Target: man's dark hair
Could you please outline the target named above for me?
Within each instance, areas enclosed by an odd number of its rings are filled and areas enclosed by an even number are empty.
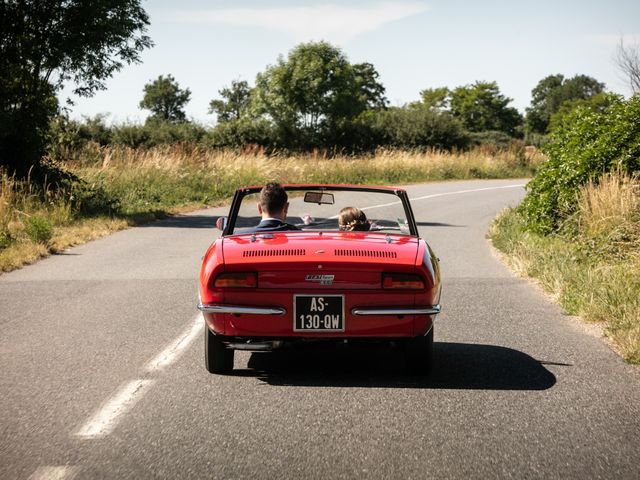
[[[288,200],[288,196],[281,184],[274,182],[270,182],[263,187],[260,193],[259,201],[263,211],[265,211],[269,214],[278,214],[283,210]]]

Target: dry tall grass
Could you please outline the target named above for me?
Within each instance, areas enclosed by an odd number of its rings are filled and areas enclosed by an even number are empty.
[[[62,165],[87,183],[89,192],[100,192],[99,196],[86,199],[71,198],[69,192],[56,192],[44,186],[44,190],[35,188],[28,182],[18,182],[2,174],[0,197],[0,271],[9,270],[46,254],[105,234],[143,219],[149,219],[155,216],[218,203],[228,199],[238,186],[261,184],[273,180],[288,183],[399,184],[421,181],[449,179],[522,177],[531,175],[541,159],[540,155],[526,153],[523,148],[505,152],[478,149],[468,152],[449,153],[436,151],[423,152],[381,151],[369,156],[340,156],[331,158],[320,152],[295,155],[266,155],[260,148],[239,152],[181,145],[143,149],[119,147],[101,147],[91,144],[82,150],[69,152],[69,159]],[[37,219],[36,226],[41,228],[50,224],[54,236],[45,242],[35,241],[25,233],[25,226],[33,216]]]
[[[579,315],[588,321],[601,322],[615,345],[629,362],[640,364],[640,179],[621,174],[604,176],[598,183],[589,183],[581,190],[579,198],[579,212],[569,221],[563,234],[544,236],[532,234],[524,229],[524,221],[515,210],[504,213],[493,225],[491,235],[494,245],[507,254],[508,260],[518,273],[536,278],[563,306],[569,313]]]
[[[109,170],[138,169],[159,169],[167,171],[177,171],[187,168],[204,169],[230,176],[239,170],[255,173],[262,178],[266,177],[275,178],[283,182],[336,180],[335,176],[352,178],[355,173],[357,179],[366,176],[376,176],[387,179],[394,176],[410,181],[414,176],[420,180],[435,178],[471,178],[497,176],[520,176],[532,173],[543,157],[535,152],[529,153],[523,147],[507,151],[498,151],[480,148],[469,151],[453,153],[433,150],[422,152],[411,152],[395,150],[380,150],[375,155],[357,156],[328,156],[322,152],[287,155],[267,155],[261,150],[240,152],[181,145],[147,149],[133,149],[125,147],[105,147],[89,146],[84,153],[76,154],[67,164],[74,172],[89,169]]]
[[[635,253],[640,253],[640,248],[636,242],[640,241],[640,183],[637,178],[633,178],[625,174],[606,175],[596,184],[591,182],[582,189],[578,203],[579,207],[578,222],[582,234],[590,238],[597,239],[617,249],[622,249]]]

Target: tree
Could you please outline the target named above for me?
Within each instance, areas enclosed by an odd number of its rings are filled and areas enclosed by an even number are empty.
[[[553,132],[560,129],[562,124],[572,120],[573,111],[579,108],[586,109],[595,112],[603,112],[619,100],[617,95],[610,93],[603,92],[586,99],[574,99],[563,102],[556,112],[550,117],[548,127],[548,132]]]
[[[448,87],[441,87],[437,88],[429,88],[420,92],[422,103],[423,106],[430,110],[440,112],[448,111],[451,92]]]
[[[450,108],[453,115],[461,119],[466,128],[473,132],[488,131],[502,131],[514,137],[517,132],[517,128],[522,124],[522,117],[516,109],[507,105],[513,100],[501,94],[496,82],[485,82],[479,81],[474,84],[455,88],[450,94]]]
[[[252,99],[252,109],[256,114],[273,122],[283,143],[289,146],[309,147],[332,143],[330,137],[336,136],[344,125],[371,106],[384,104],[384,88],[377,80],[378,74],[370,64],[351,65],[340,49],[325,42],[310,42],[299,45],[290,52],[286,60],[281,56],[275,65],[267,67],[266,71],[257,75],[256,85]]]
[[[374,66],[370,63],[366,63],[355,64],[352,66],[361,105],[364,105],[366,109],[378,109],[385,108],[388,102],[385,96],[385,87],[378,81],[379,75]]]
[[[222,99],[217,99],[211,100],[210,104],[209,113],[215,113],[219,122],[225,122],[233,120],[239,120],[248,106],[250,101],[251,89],[247,81],[239,81],[233,80],[230,87],[225,87],[218,92]]]
[[[605,85],[593,78],[585,75],[578,75],[566,80],[562,74],[548,76],[541,80],[532,91],[532,99],[531,106],[526,109],[526,121],[525,128],[527,132],[542,134],[547,133],[551,117],[559,110],[563,103],[572,100],[587,100],[604,91]]]
[[[636,42],[635,44],[625,46],[624,39],[621,39],[617,47],[617,51],[615,60],[619,69],[629,82],[632,91],[635,95],[640,92],[640,44]]]
[[[162,74],[155,80],[144,85],[144,96],[139,105],[140,108],[150,110],[154,119],[171,122],[177,122],[184,121],[186,117],[184,110],[184,106],[189,102],[191,93],[189,88],[182,90],[173,76],[169,74],[165,78]]]
[[[5,0],[0,7],[0,164],[19,176],[25,176],[34,166],[38,166],[44,152],[49,122],[59,109],[56,95],[67,81],[75,85],[74,94],[88,96],[105,87],[105,80],[128,64],[140,61],[140,51],[153,45],[145,33],[150,20],[138,0]]]

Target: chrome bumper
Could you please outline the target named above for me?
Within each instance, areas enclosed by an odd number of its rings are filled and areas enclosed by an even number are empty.
[[[285,308],[275,307],[249,307],[230,305],[200,304],[196,308],[205,313],[219,313],[261,315],[282,315],[286,313]],[[429,307],[403,308],[356,308],[352,309],[351,313],[356,316],[407,315],[435,315],[440,313],[441,309],[441,305],[434,305]]]
[[[265,315],[282,315],[287,312],[284,308],[274,307],[249,307],[229,305],[201,304],[201,303],[196,307],[204,313],[223,314],[223,313],[236,314]]]
[[[434,315],[439,314],[441,310],[441,306],[439,304],[427,307],[405,308],[355,308],[350,312],[354,315],[361,316],[399,315]]]

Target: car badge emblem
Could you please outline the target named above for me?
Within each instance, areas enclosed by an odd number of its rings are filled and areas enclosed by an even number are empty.
[[[315,252],[316,254],[320,254],[325,253],[325,250],[319,249],[321,250],[316,250]]]
[[[334,275],[324,275],[314,274],[310,274],[305,276],[305,281],[316,282],[321,284],[322,285],[330,285],[332,284],[335,277]]]

